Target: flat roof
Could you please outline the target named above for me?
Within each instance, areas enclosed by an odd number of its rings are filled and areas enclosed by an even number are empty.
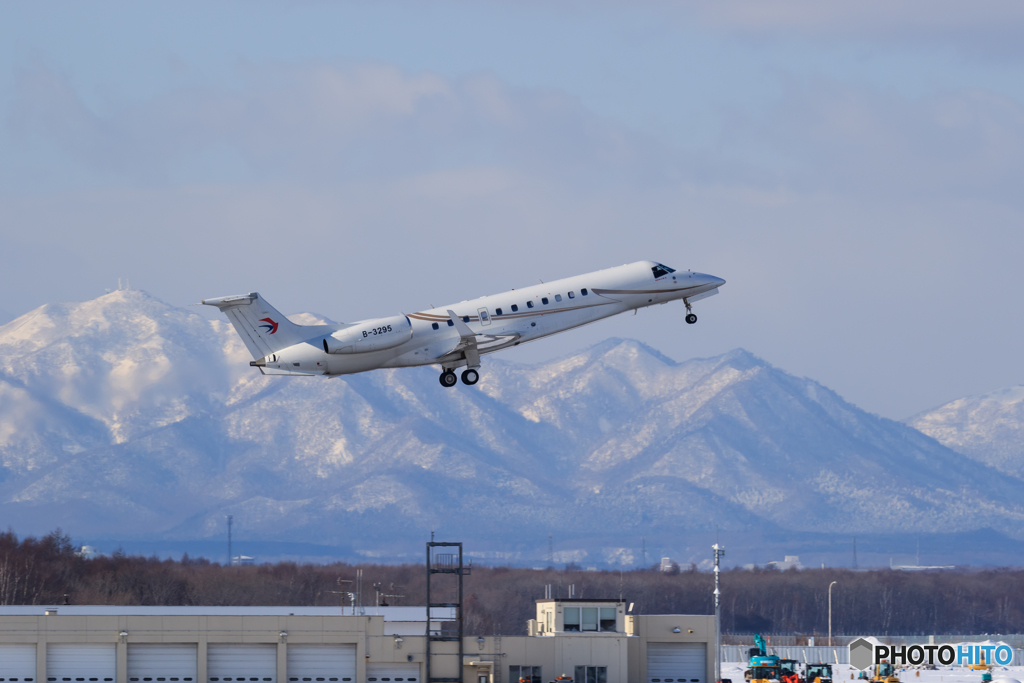
[[[0,616],[17,616],[44,615],[47,610],[57,610],[57,615],[106,616],[328,616],[382,616],[388,622],[426,622],[426,606],[388,606],[355,608],[350,607],[306,606],[151,606],[129,605],[0,605]],[[448,607],[433,607],[430,618],[434,621],[455,621],[456,609]]]
[[[534,601],[538,603],[553,602],[557,602],[570,603],[574,602],[578,603],[593,602],[602,602],[620,604],[625,604],[625,600],[615,599],[605,599],[595,598],[591,599],[575,598],[549,598],[547,599],[537,599]]]

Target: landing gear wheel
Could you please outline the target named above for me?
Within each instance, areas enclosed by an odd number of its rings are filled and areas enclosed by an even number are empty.
[[[688,313],[685,318],[686,322],[689,324],[693,324],[697,322],[697,317],[696,315],[692,313]]]
[[[466,369],[461,375],[462,382],[467,385],[473,385],[477,383],[479,379],[479,373],[474,369]]]
[[[440,375],[439,380],[441,385],[447,388],[455,386],[458,380],[456,374],[450,370],[446,370]]]

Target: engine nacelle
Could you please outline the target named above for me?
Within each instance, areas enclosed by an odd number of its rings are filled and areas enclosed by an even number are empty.
[[[327,353],[340,354],[361,353],[388,349],[399,346],[412,338],[413,332],[410,320],[403,315],[364,321],[353,326],[336,332],[323,340],[324,349]]]

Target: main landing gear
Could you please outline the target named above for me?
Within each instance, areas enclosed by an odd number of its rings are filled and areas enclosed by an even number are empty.
[[[447,388],[455,386],[458,382],[458,378],[455,372],[451,370],[446,370],[439,376],[439,381],[441,385]],[[480,377],[478,371],[473,368],[469,368],[461,373],[461,378],[463,383],[470,386],[474,385],[478,382]]]

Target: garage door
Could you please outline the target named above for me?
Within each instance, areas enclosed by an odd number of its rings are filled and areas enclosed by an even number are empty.
[[[356,645],[288,645],[287,650],[287,670],[289,683],[320,682],[341,682],[354,681],[356,673]]]
[[[31,682],[35,680],[36,668],[36,645],[18,645],[0,644],[0,681],[14,681],[20,683],[26,681]]]
[[[209,644],[208,648],[207,669],[208,680],[215,683],[223,681],[234,683],[244,681],[266,683],[276,683],[276,664],[277,646],[273,644]]]
[[[647,643],[647,683],[706,683],[706,649],[704,643]]]
[[[367,683],[419,682],[419,665],[414,663],[412,664],[373,664],[367,663]]]
[[[116,655],[115,644],[48,644],[46,656],[48,681],[61,683],[69,681],[80,682],[111,682],[115,680],[116,672]]]
[[[193,644],[128,644],[127,655],[127,673],[130,682],[175,682],[190,683],[196,680],[197,672],[197,646]]]

